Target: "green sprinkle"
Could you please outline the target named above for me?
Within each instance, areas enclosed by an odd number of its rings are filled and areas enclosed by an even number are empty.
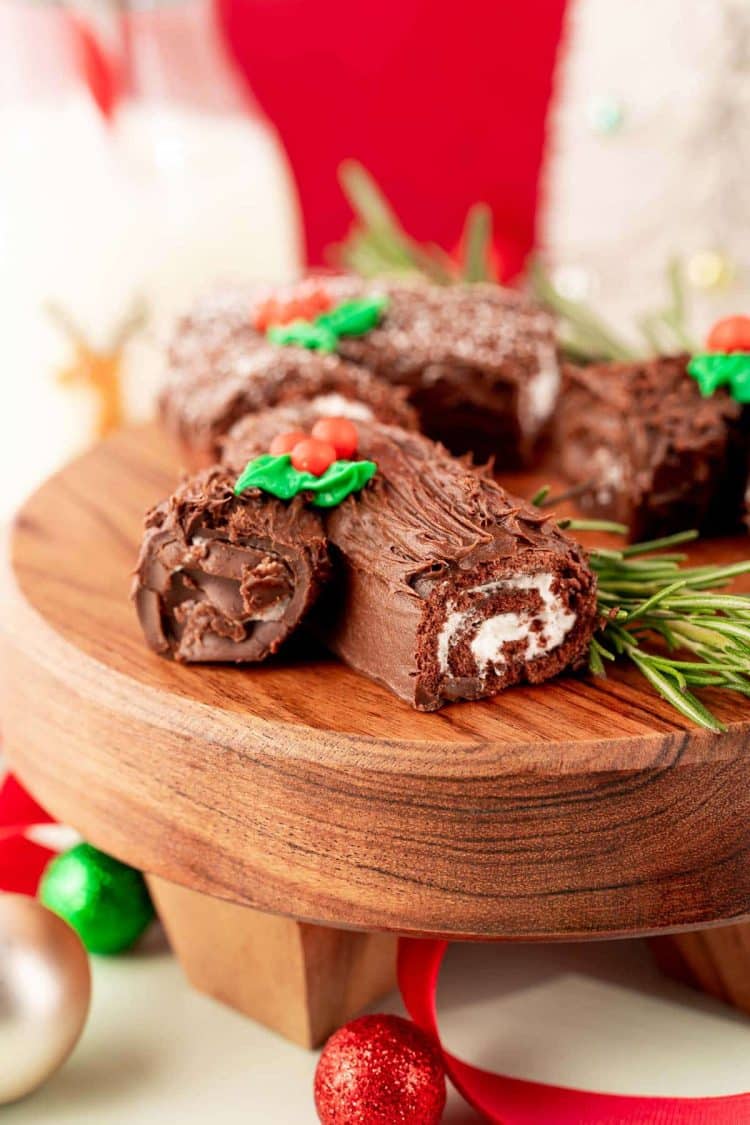
[[[339,460],[333,462],[325,472],[319,476],[297,470],[291,463],[291,454],[276,455],[263,454],[248,463],[235,485],[234,491],[237,496],[249,488],[257,488],[283,500],[289,500],[300,493],[309,492],[313,494],[313,506],[324,508],[335,507],[351,494],[362,489],[376,473],[377,467],[374,462],[366,460],[355,461]]]

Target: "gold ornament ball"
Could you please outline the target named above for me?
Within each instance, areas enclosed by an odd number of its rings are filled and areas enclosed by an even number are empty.
[[[68,924],[33,898],[15,894],[0,894],[0,1105],[17,1100],[37,1088],[61,1066],[77,1042],[85,1024],[90,1002],[91,982],[88,958],[80,939]]]
[[[726,255],[717,250],[705,250],[696,253],[690,257],[687,263],[687,271],[688,279],[695,288],[706,290],[716,290],[725,287],[733,280],[734,272],[733,264]]]

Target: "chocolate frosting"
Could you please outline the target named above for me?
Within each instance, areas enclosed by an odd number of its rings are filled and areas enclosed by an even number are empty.
[[[203,299],[179,322],[169,352],[168,367],[159,400],[161,422],[181,444],[191,464],[209,464],[216,460],[219,440],[239,417],[287,402],[336,395],[352,404],[354,417],[371,416],[409,428],[417,426],[415,411],[406,402],[406,390],[391,387],[361,366],[352,365],[336,355],[313,352],[303,348],[271,345],[253,326],[252,315],[259,290],[239,287],[219,291]],[[348,412],[343,409],[334,411],[321,407],[325,413]]]
[[[595,582],[582,550],[557,528],[551,518],[504,491],[494,480],[421,435],[374,423],[359,425],[359,455],[375,461],[379,471],[367,487],[324,515],[326,531],[335,550],[336,572],[315,618],[325,642],[352,666],[381,681],[419,708],[433,710],[449,699],[478,698],[525,679],[535,683],[585,659],[596,619]],[[234,429],[225,448],[226,462],[238,471],[250,457],[266,449],[274,435],[295,423],[294,409],[247,418]],[[527,619],[540,654],[528,660],[529,639],[499,643],[497,660],[480,665],[473,642],[483,622],[492,617],[513,627]],[[542,595],[554,600],[560,614],[571,621],[560,644],[546,644]],[[440,641],[452,612],[460,617],[460,627],[441,662]],[[532,585],[524,587],[525,576],[543,576],[550,589],[542,594]]]
[[[147,642],[156,651],[182,661],[258,661],[275,652],[299,624],[316,599],[329,574],[328,548],[319,516],[298,497],[288,505],[253,489],[236,498],[233,492],[235,475],[217,467],[184,481],[169,499],[149,511],[132,593]]]
[[[584,485],[580,505],[590,513],[628,524],[632,538],[639,539],[694,527],[705,533],[731,530],[739,520],[745,475],[746,421],[741,406],[722,388],[709,398],[702,398],[697,384],[687,373],[688,355],[631,363],[612,363],[565,369],[564,392],[557,421],[556,438],[562,470],[573,484]]]

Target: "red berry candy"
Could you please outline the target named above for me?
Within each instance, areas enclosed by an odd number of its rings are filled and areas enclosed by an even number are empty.
[[[350,459],[356,451],[358,444],[358,430],[352,421],[344,417],[324,417],[317,420],[312,429],[313,437],[329,443],[333,446],[336,452],[337,458]]]
[[[308,283],[304,283],[295,290],[268,297],[254,310],[253,321],[254,327],[261,332],[265,332],[271,325],[286,324],[298,319],[312,320],[320,313],[328,310],[332,304],[331,296],[322,286],[312,286]]]
[[[370,1015],[354,1020],[334,1034],[324,1048],[316,1070],[314,1086],[315,1105],[322,1125],[439,1125],[446,1100],[446,1084],[443,1060],[438,1044],[411,1022],[393,1015]]]
[[[291,451],[291,462],[295,469],[301,472],[308,472],[316,476],[321,476],[336,459],[336,450],[330,443],[311,437],[298,442]]]
[[[719,320],[712,328],[707,339],[707,348],[709,352],[729,353],[734,352],[750,352],[750,316],[736,315]]]
[[[277,435],[272,441],[270,445],[269,450],[272,455],[280,455],[290,453],[296,445],[307,439],[307,434],[303,431],[299,430],[295,430]]]
[[[279,323],[279,319],[282,314],[281,306],[276,298],[270,297],[259,305],[255,310],[253,316],[253,325],[258,332],[265,332],[273,324]]]

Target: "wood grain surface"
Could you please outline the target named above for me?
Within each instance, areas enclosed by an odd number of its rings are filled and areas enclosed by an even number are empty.
[[[730,727],[723,737],[695,729],[654,696],[636,675],[619,669],[606,682],[571,676],[541,687],[513,689],[489,702],[458,704],[425,716],[313,648],[295,647],[261,668],[180,667],[146,649],[128,595],[144,509],[170,491],[178,474],[171,450],[155,428],[125,430],[67,467],[32,497],[20,514],[13,533],[3,615],[5,737],[12,765],[40,800],[94,843],[156,876],[238,903],[332,925],[458,936],[546,939],[624,935],[700,926],[750,916],[750,702],[706,692],[704,697]],[[750,546],[743,538],[703,545],[695,553],[703,559],[738,559]],[[540,478],[507,481],[528,495]]]

